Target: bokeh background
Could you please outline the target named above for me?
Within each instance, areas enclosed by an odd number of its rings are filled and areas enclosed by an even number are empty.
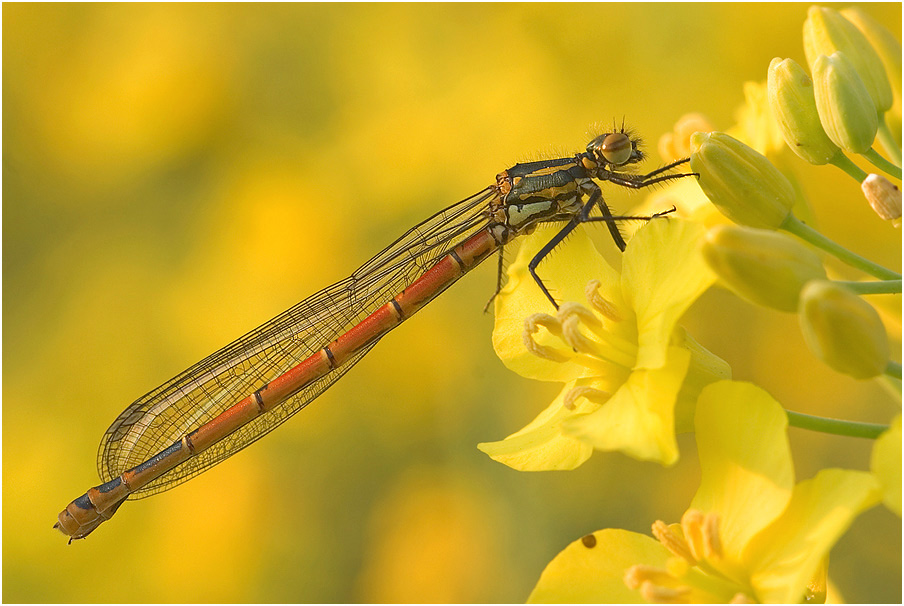
[[[623,119],[646,136],[656,164],[655,142],[684,112],[701,111],[720,129],[733,125],[745,80],[762,80],[774,55],[804,61],[800,34],[807,4],[235,5],[3,5],[3,600],[9,602],[519,602],[525,599],[546,563],[570,541],[599,528],[620,527],[646,533],[654,519],[677,521],[693,494],[699,474],[692,439],[681,438],[681,463],[667,470],[618,455],[597,455],[575,472],[522,474],[490,461],[475,446],[517,430],[546,405],[559,386],[528,382],[505,370],[491,348],[492,315],[480,313],[495,284],[494,267],[487,263],[387,338],[334,388],[269,437],[189,483],[150,499],[129,503],[87,540],[70,544],[51,527],[59,510],[96,483],[95,452],[104,429],[128,403],[182,369],[322,287],[345,276],[417,221],[491,183],[499,170],[540,153],[581,150],[590,124]],[[699,341],[731,363],[736,378],[758,382],[791,410],[886,423],[898,408],[881,386],[836,376],[808,354],[794,317],[752,307],[716,288],[693,307],[684,324]],[[849,601],[901,602],[900,520],[880,507],[862,516],[832,554],[832,578]],[[826,234],[891,267],[900,268],[900,233],[871,214],[849,179],[833,168],[813,168],[791,159]],[[827,465],[867,468],[870,442],[791,431],[800,479]],[[899,34],[902,6],[871,4],[864,9]],[[644,197],[609,187],[612,207],[626,211]]]

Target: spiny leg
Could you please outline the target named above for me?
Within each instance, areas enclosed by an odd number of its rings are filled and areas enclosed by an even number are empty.
[[[607,218],[605,217],[590,217],[582,218],[581,223],[590,223],[604,221],[610,222],[613,220],[617,221],[626,220],[650,221],[654,219],[663,217],[677,211],[677,208],[673,205],[669,210],[660,211],[648,216],[615,216]]]
[[[673,162],[644,175],[639,175],[631,173],[609,172],[605,179],[609,182],[629,188],[638,189],[650,186],[655,184],[691,176],[695,177],[699,177],[699,173],[685,173],[669,174],[657,176],[685,163],[689,162],[689,158],[684,158]]]
[[[597,191],[592,194],[588,202],[584,204],[580,213],[574,217],[554,236],[541,249],[532,259],[528,265],[529,272],[543,293],[558,311],[559,306],[548,290],[536,271],[542,260],[578,226],[584,223],[590,223],[604,221],[610,224],[623,220],[636,220],[649,221],[673,213],[678,209],[674,206],[667,210],[658,212],[648,216],[614,216],[610,214],[603,217],[592,217],[588,214],[594,206],[603,200],[601,194]]]
[[[689,162],[690,158],[684,158],[672,162],[666,165],[656,169],[651,172],[644,175],[640,176],[640,180],[644,181],[662,173]]]
[[[484,308],[484,313],[488,312],[490,306],[501,291],[504,285],[504,246],[500,246],[498,253],[497,280],[497,284],[494,292],[487,302]]]
[[[595,205],[604,216],[596,220],[606,221],[608,228],[613,239],[620,251],[624,252],[626,248],[626,243],[610,210],[604,200],[602,196],[600,188],[593,182],[594,191],[591,194],[589,201],[593,206],[585,206],[582,210],[580,222],[586,222],[589,217],[589,210]]]
[[[548,290],[535,270],[545,257],[570,233],[581,223],[584,222],[582,218],[588,215],[590,211],[602,197],[598,187],[583,206],[579,214],[575,216],[554,236],[541,248],[528,264],[528,268],[529,272],[543,293],[552,304],[557,311],[559,306]],[[610,217],[599,218],[613,221],[616,219],[610,215]]]
[[[639,176],[628,173],[608,173],[607,181],[615,184],[634,189],[639,189],[659,183],[692,176],[699,177],[699,173],[689,173],[671,174],[653,178],[646,178],[646,176]]]

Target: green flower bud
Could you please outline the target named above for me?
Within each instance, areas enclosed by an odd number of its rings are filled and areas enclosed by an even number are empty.
[[[794,188],[787,178],[764,156],[727,134],[718,132],[708,133],[697,132],[691,138],[691,169],[700,175],[698,182],[704,193],[724,215],[736,223],[753,227],[772,229],[780,227],[789,215],[791,207],[795,200]]]
[[[817,111],[812,81],[800,65],[791,59],[774,58],[770,64],[768,72],[768,96],[770,107],[781,129],[784,139],[793,152],[805,160],[816,165],[826,164],[839,153],[839,149],[826,134]]]
[[[832,54],[838,50],[845,53],[862,79],[877,111],[882,114],[892,106],[892,90],[881,59],[864,34],[852,23],[835,10],[822,7],[814,6],[809,9],[807,19],[804,24],[804,48],[807,61],[815,77],[815,63],[819,56]]]
[[[805,340],[813,353],[834,369],[858,379],[867,379],[883,374],[889,359],[889,347],[885,329],[875,309],[852,292],[828,281],[816,280],[806,285],[801,293],[800,310],[800,323]]]
[[[841,13],[846,19],[854,24],[866,37],[881,59],[891,86],[893,99],[892,106],[885,117],[900,146],[901,124],[902,74],[902,48],[901,44],[890,31],[860,9],[852,7],[843,9]]]
[[[806,283],[815,279],[826,279],[826,274],[819,256],[797,240],[780,232],[743,227],[722,225],[708,231],[702,247],[703,257],[720,279],[734,292],[750,302],[788,312],[797,312],[800,293]]]
[[[851,63],[841,51],[828,56],[821,56],[816,59],[813,68],[815,98],[821,122],[829,138],[844,150],[860,153],[868,151],[871,147],[878,129],[878,117],[871,99],[862,81]]]

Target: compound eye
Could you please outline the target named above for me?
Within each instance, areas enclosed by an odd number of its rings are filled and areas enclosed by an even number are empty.
[[[623,133],[613,133],[606,136],[600,146],[599,150],[604,159],[610,164],[617,165],[623,164],[629,160],[633,151],[633,146],[628,136]]]

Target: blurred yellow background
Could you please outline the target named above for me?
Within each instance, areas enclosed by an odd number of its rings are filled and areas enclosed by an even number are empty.
[[[491,350],[492,316],[480,313],[496,282],[489,262],[387,338],[334,388],[266,439],[183,486],[150,499],[128,503],[93,535],[70,546],[51,528],[60,509],[97,482],[94,453],[105,429],[128,403],[176,373],[327,284],[344,277],[417,221],[493,182],[497,171],[552,149],[570,154],[583,148],[590,124],[623,120],[646,136],[654,165],[656,140],[684,112],[701,111],[720,129],[731,126],[746,80],[763,80],[773,56],[803,59],[801,32],[807,4],[282,5],[3,5],[3,600],[7,602],[519,602],[525,599],[546,563],[572,540],[606,526],[646,532],[654,519],[677,521],[695,491],[698,474],[692,439],[683,436],[681,463],[667,470],[618,455],[597,455],[574,473],[523,474],[499,465],[475,449],[478,442],[504,438],[544,408],[559,386],[530,383],[505,370]],[[880,386],[839,377],[811,357],[791,316],[752,307],[716,288],[694,306],[684,324],[698,340],[731,364],[736,378],[758,382],[791,410],[886,423],[897,408]],[[879,507],[861,518],[833,552],[832,576],[849,601],[901,602],[900,520]],[[871,214],[850,180],[834,168],[813,168],[792,160],[827,235],[899,270],[901,234]],[[800,478],[826,466],[867,468],[870,442],[791,431]],[[870,5],[865,10],[900,33],[901,4]],[[624,212],[644,197],[608,186],[608,201]]]

